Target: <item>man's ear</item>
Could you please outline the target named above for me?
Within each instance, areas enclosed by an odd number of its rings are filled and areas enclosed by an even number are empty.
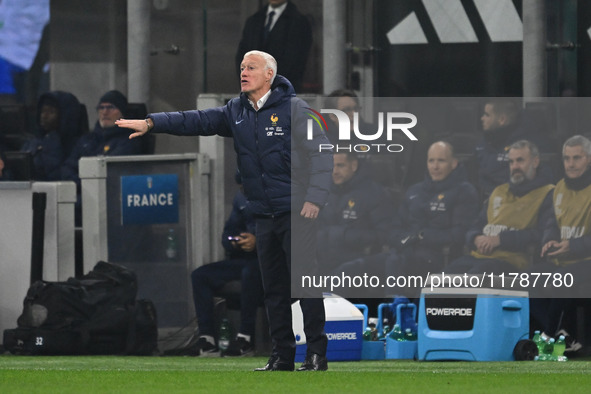
[[[458,160],[454,158],[453,160],[452,158],[452,169],[456,170],[455,169],[457,168],[458,164]]]

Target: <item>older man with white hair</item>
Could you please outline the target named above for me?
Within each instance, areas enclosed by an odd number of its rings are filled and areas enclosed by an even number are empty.
[[[277,66],[275,59],[266,52],[250,51],[245,54],[240,67],[241,96],[229,101],[225,106],[205,110],[149,114],[146,120],[118,120],[117,125],[137,130],[130,138],[138,137],[150,131],[182,135],[204,136],[217,135],[234,138],[234,145],[245,194],[250,208],[256,219],[257,248],[263,283],[273,351],[268,363],[258,371],[294,370],[295,342],[292,326],[291,303],[291,265],[300,269],[303,263],[312,270],[316,263],[316,219],[322,206],[326,203],[330,187],[333,161],[331,152],[320,152],[319,145],[330,142],[319,128],[313,125],[312,137],[308,138],[306,109],[307,103],[296,98],[292,84],[285,78],[276,74]],[[306,359],[298,371],[327,370],[326,350],[327,338],[324,330],[325,316],[322,297],[311,295],[301,300],[307,346]]]

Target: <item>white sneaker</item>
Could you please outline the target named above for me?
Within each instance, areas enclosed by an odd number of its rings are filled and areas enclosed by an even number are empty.
[[[565,338],[565,346],[566,344],[565,352],[576,352],[582,349],[582,344],[580,343],[563,329],[562,329],[557,332],[556,337],[558,337],[562,334]]]

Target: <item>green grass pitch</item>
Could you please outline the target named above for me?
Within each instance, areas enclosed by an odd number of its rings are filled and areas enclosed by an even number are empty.
[[[233,393],[390,393],[521,393],[591,393],[591,361],[547,362],[424,362],[395,360],[348,362],[330,362],[328,372],[253,372],[254,368],[265,364],[266,358],[127,357],[111,356],[40,357],[4,355],[0,357],[0,392],[5,393]]]

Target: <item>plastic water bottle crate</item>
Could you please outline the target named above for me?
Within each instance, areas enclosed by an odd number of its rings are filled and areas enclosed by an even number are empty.
[[[386,348],[385,359],[414,359],[417,353],[418,344],[417,341],[397,341],[388,337],[386,340]]]
[[[412,359],[416,358],[417,350],[417,341],[398,341],[387,336],[385,340],[369,341],[363,340],[361,359],[366,360],[401,359]],[[412,323],[416,322],[416,305],[410,304],[398,304],[396,310],[397,322],[401,322],[402,318],[403,312],[412,312]],[[376,328],[378,332],[383,332],[383,312],[384,308],[392,308],[393,304],[385,303],[378,306],[378,320]],[[360,304],[355,305],[364,313],[364,326],[367,326],[368,318],[368,310],[366,305]]]

